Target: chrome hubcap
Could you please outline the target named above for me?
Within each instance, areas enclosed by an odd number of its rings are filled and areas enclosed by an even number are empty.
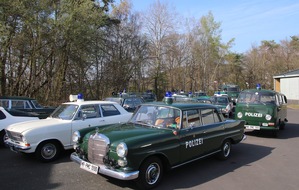
[[[159,178],[160,174],[160,167],[157,163],[153,163],[147,168],[146,175],[146,182],[151,185],[156,183]]]
[[[224,156],[227,157],[230,153],[230,144],[229,143],[225,143],[224,147],[223,148]]]
[[[56,154],[56,149],[55,145],[51,144],[45,144],[42,149],[41,152],[42,157],[46,159],[50,159],[54,157]]]

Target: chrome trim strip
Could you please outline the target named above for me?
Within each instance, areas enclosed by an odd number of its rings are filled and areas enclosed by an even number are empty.
[[[137,179],[139,175],[139,171],[135,171],[127,173],[123,172],[119,172],[119,171],[112,170],[108,168],[104,165],[99,165],[99,169],[98,174],[102,174],[108,176],[118,179],[123,180],[130,180]],[[80,165],[83,160],[80,158],[79,157],[76,152],[73,152],[70,157],[71,160]]]
[[[173,169],[181,166],[195,161],[198,160],[200,160],[201,159],[209,156],[217,153],[221,151],[222,150],[218,150],[216,151],[215,151],[206,155],[205,155],[201,157],[196,158],[192,160],[190,160],[181,164],[171,167],[171,169]]]

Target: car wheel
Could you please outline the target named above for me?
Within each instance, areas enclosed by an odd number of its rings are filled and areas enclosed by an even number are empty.
[[[140,170],[139,176],[137,180],[137,182],[138,186],[142,189],[151,189],[157,186],[161,180],[163,175],[163,168],[161,160],[157,157],[150,157],[141,165]]]
[[[6,135],[5,130],[1,130],[3,131],[0,131],[0,146],[3,147],[5,146],[4,140],[5,138],[5,133]]]
[[[225,140],[222,145],[221,148],[221,150],[218,154],[218,159],[223,160],[229,159],[227,158],[230,156],[231,148],[231,141],[229,140]]]
[[[45,142],[41,142],[43,143],[39,144],[36,150],[35,154],[38,159],[43,162],[50,162],[58,158],[59,155],[61,150],[59,144],[57,142],[53,141],[47,141]]]

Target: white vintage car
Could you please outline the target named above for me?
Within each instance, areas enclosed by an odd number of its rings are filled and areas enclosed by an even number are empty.
[[[6,127],[10,125],[15,123],[29,121],[36,120],[40,119],[36,116],[35,118],[33,115],[26,112],[15,110],[6,109],[2,107],[0,107],[0,146],[4,146],[5,130]]]
[[[55,160],[59,155],[62,150],[72,149],[73,147],[72,136],[73,132],[80,129],[117,123],[125,123],[131,118],[132,114],[127,111],[117,103],[108,101],[85,101],[82,99],[78,99],[77,101],[64,103],[57,108],[48,118],[30,122],[10,125],[6,130],[7,137],[4,142],[9,146],[12,151],[26,153],[34,153],[38,159],[44,162],[49,162]]]

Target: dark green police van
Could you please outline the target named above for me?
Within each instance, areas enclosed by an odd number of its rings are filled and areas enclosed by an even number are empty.
[[[250,130],[268,130],[272,131],[274,136],[277,136],[277,132],[281,129],[283,129],[287,120],[287,99],[285,95],[271,90],[262,89],[258,87],[257,89],[250,89],[242,91],[239,95],[235,110],[235,119],[240,120],[245,120],[245,129]]]
[[[226,84],[219,86],[219,90],[221,90],[220,94],[227,94],[235,104],[236,100],[237,102],[237,98],[240,92],[240,87],[238,85],[232,84]]]

